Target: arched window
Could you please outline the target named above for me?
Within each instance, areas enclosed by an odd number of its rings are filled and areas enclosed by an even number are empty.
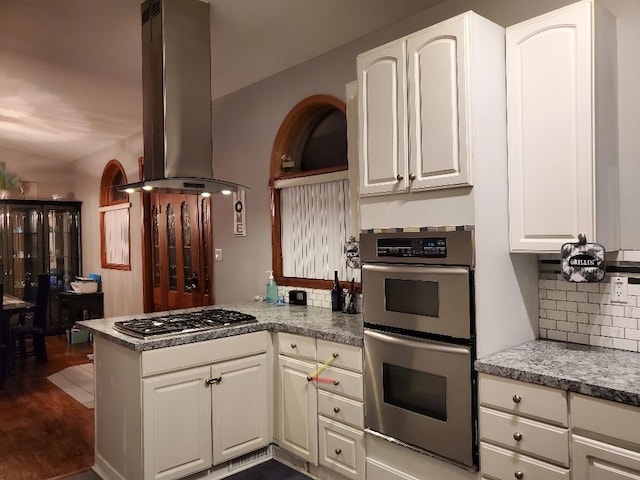
[[[130,240],[129,209],[131,205],[127,193],[118,191],[115,187],[127,183],[126,175],[122,166],[117,160],[113,159],[108,162],[103,171],[100,187],[100,210],[101,256],[101,263],[103,268],[126,270],[130,270]]]
[[[275,138],[271,161],[270,182],[272,198],[272,220],[273,270],[279,285],[318,288],[330,288],[333,272],[337,270],[342,281],[350,280],[353,274],[343,260],[343,248],[351,230],[347,151],[347,133],[344,101],[328,95],[316,95],[303,100],[292,109],[284,120]]]

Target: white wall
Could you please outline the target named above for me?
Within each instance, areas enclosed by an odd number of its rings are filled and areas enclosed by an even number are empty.
[[[268,180],[270,156],[274,138],[283,118],[295,104],[306,96],[319,93],[329,94],[345,99],[344,85],[356,78],[355,58],[357,54],[470,9],[505,27],[574,2],[567,0],[449,0],[414,16],[375,32],[296,67],[222,98],[214,102],[214,174],[220,178],[235,180],[252,188],[247,193],[247,237],[232,237],[231,199],[218,197],[214,201],[214,247],[223,249],[225,260],[214,264],[215,294],[216,303],[226,303],[250,299],[256,294],[263,293],[267,270],[271,264],[270,207]],[[601,0],[601,4],[618,17],[620,104],[620,160],[622,208],[622,242],[624,249],[640,248],[640,222],[636,221],[633,209],[639,198],[636,186],[640,173],[640,162],[635,162],[635,154],[640,151],[640,94],[635,86],[640,70],[637,65],[635,51],[640,41],[640,2],[636,0]]]
[[[73,168],[70,164],[58,162],[49,158],[24,152],[0,148],[0,163],[4,163],[6,171],[24,181],[33,182],[32,189],[25,193],[25,197],[20,196],[17,191],[11,193],[11,198],[24,198],[50,200],[53,194],[61,194],[65,200],[76,200],[75,193],[69,180]]]
[[[138,159],[143,154],[142,134],[138,133],[106,148],[74,162],[74,174],[70,179],[77,198],[82,201],[82,234],[83,274],[98,273],[102,275],[102,286],[104,294],[104,310],[107,317],[139,313],[143,312],[142,289],[141,227],[141,213],[140,194],[129,195],[132,205],[130,209],[131,271],[101,269],[100,240],[99,192],[101,177],[105,166],[111,159],[116,159],[122,164],[129,182],[138,181]]]

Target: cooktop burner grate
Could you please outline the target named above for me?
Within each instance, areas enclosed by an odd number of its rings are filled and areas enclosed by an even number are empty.
[[[113,328],[118,331],[135,337],[142,338],[152,336],[194,332],[234,325],[253,323],[258,322],[254,316],[231,310],[216,309],[193,312],[170,314],[156,317],[115,322]]]

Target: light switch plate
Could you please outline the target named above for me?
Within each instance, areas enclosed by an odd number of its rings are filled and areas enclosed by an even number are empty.
[[[223,259],[223,253],[222,249],[214,249],[214,257],[215,261],[217,261],[221,262]]]

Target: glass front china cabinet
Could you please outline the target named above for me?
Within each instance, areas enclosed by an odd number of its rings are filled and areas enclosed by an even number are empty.
[[[57,293],[68,288],[68,283],[81,273],[80,202],[63,201],[54,203],[46,201],[20,200],[0,200],[0,270],[3,276],[4,292],[19,298],[27,298],[31,287],[36,287],[38,274],[47,273],[50,277],[50,288],[47,330],[48,334],[63,333],[66,326],[59,317]]]

